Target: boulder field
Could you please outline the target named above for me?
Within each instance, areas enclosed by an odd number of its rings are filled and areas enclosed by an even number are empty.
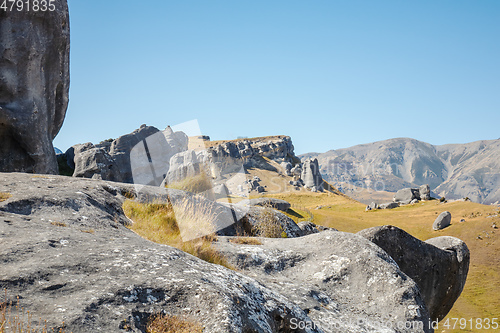
[[[127,197],[135,196],[141,200],[161,197],[170,190],[145,186],[139,196],[134,185],[106,181],[59,176],[0,173],[0,192],[11,194],[0,205],[0,286],[14,299],[19,296],[20,305],[31,312],[34,323],[40,318],[47,321],[50,328],[64,327],[67,332],[144,332],[148,317],[161,312],[193,320],[204,327],[204,332],[433,332],[428,323],[432,318],[444,316],[459,295],[466,277],[469,257],[467,247],[459,239],[438,237],[424,243],[396,231],[382,237],[382,232],[365,231],[363,235],[340,232],[331,229],[304,236],[296,225],[288,225],[297,233],[288,238],[259,238],[261,245],[234,244],[229,236],[219,236],[214,245],[237,269],[232,270],[203,261],[177,249],[145,240],[127,228],[131,222],[124,214],[121,207]],[[406,267],[403,263],[422,253],[433,258],[439,266],[429,277],[416,276],[415,271],[426,270],[426,263],[414,258],[414,267]],[[376,245],[384,237],[391,240],[391,246]],[[414,245],[420,250],[415,254],[409,247]],[[172,196],[182,195],[182,191],[171,191]],[[439,274],[439,283],[433,283]]]

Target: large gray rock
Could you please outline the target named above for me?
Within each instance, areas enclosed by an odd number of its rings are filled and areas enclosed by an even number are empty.
[[[194,177],[200,174],[203,170],[202,166],[198,160],[197,156],[194,150],[189,150],[182,152],[178,153],[171,157],[169,170],[166,177],[166,184],[169,184],[182,181],[188,178]]]
[[[254,198],[256,199],[244,200],[240,201],[239,204],[242,205],[258,206],[269,207],[282,211],[286,212],[291,206],[292,205],[288,202],[284,200],[273,198]]]
[[[420,200],[430,200],[431,198],[431,193],[430,186],[427,184],[420,186],[419,190]]]
[[[298,223],[299,228],[303,231],[304,235],[305,236],[310,234],[319,233],[319,231],[317,227],[314,223],[307,221],[303,221]]]
[[[433,238],[423,242],[400,229],[392,226],[383,226],[363,230],[357,233],[378,245],[390,255],[397,263],[402,271],[417,283],[432,320],[440,320],[444,318],[460,295],[464,287],[467,277],[470,259],[469,251],[465,243],[459,239],[447,236]]]
[[[58,167],[52,142],[63,124],[68,103],[69,79],[69,57],[70,37],[68,8],[66,0],[54,0],[55,11],[18,11],[15,6],[13,11],[0,10],[0,171],[57,174]]]
[[[381,209],[392,209],[396,208],[400,206],[399,202],[389,202],[391,203],[386,203],[380,204],[378,208]]]
[[[225,236],[258,236],[257,231],[257,226],[265,219],[273,219],[266,222],[278,222],[287,238],[293,238],[300,237],[304,235],[303,231],[299,227],[291,218],[280,212],[274,209],[247,205],[245,201],[234,205],[227,205],[233,210],[235,219],[237,222],[217,232],[218,235]]]
[[[323,332],[357,332],[433,332],[428,326],[429,316],[416,284],[406,274],[402,272],[392,258],[379,247],[359,235],[328,230],[299,238],[279,239],[259,238],[263,245],[245,245],[235,244],[220,236],[217,247],[242,273],[257,280],[276,292],[283,295],[306,311],[308,315]],[[398,329],[397,324],[413,323],[413,327]]]
[[[404,204],[408,204],[413,200],[415,199],[420,200],[420,193],[418,189],[406,188],[398,191],[397,192],[394,196],[394,201],[396,202],[400,202]]]
[[[68,163],[75,170],[72,176],[88,178],[96,177],[106,180],[119,182],[149,185],[160,185],[167,175],[170,166],[169,161],[175,154],[187,150],[188,140],[187,136],[181,132],[173,132],[169,126],[163,132],[152,126],[143,125],[131,133],[121,136],[111,142],[105,142],[95,145],[89,143],[82,145],[75,145],[66,152]]]
[[[452,217],[450,212],[446,211],[444,212],[442,212],[436,219],[433,224],[433,230],[439,230],[443,229],[447,227],[451,224],[451,219]]]
[[[317,159],[306,159],[303,163],[302,173],[301,174],[301,179],[303,180],[305,188],[311,188],[315,187],[318,189],[323,189],[323,179],[321,175]]]
[[[286,297],[248,277],[218,265],[210,264],[174,248],[147,241],[125,227],[130,221],[122,214],[121,205],[125,198],[120,194],[134,191],[133,185],[58,176],[33,177],[27,174],[0,174],[0,191],[12,193],[11,199],[0,203],[0,230],[2,245],[0,249],[0,285],[14,301],[19,295],[20,306],[31,313],[32,327],[45,325],[38,319],[47,320],[48,331],[58,331],[64,321],[64,331],[77,333],[100,332],[145,332],[145,325],[150,316],[161,311],[198,322],[205,328],[203,332],[292,332],[293,321],[307,322],[310,327],[314,324],[305,312]],[[318,328],[298,329],[298,332],[321,332]]]

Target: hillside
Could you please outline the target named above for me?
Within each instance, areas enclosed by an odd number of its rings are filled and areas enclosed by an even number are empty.
[[[437,146],[409,138],[397,138],[335,150],[331,150],[325,153],[311,153],[298,156],[302,158],[314,157],[318,159],[323,177],[337,187],[344,188],[344,192],[357,199],[362,200],[366,197],[366,189],[370,189],[384,192],[393,192],[406,187],[429,184],[435,194],[451,199],[456,199],[468,197],[475,202],[486,204],[492,204],[500,201],[500,140],[479,141],[466,144],[453,144]]]
[[[489,330],[469,329],[460,330],[458,326],[454,329],[445,327],[444,324],[448,318],[492,318],[497,317],[500,312],[500,296],[497,291],[500,280],[500,263],[497,254],[500,250],[499,231],[493,226],[500,225],[500,217],[498,208],[471,202],[459,202],[441,203],[434,201],[405,206],[390,210],[380,210],[365,212],[365,206],[356,201],[345,197],[327,194],[284,193],[273,197],[289,201],[291,204],[308,208],[314,215],[314,223],[328,227],[332,227],[342,231],[355,233],[367,228],[383,225],[392,225],[400,228],[423,241],[436,236],[453,236],[465,241],[470,250],[471,260],[467,281],[463,292],[446,318],[440,322],[440,326],[434,332],[484,332]],[[440,231],[432,231],[432,224],[436,217],[443,211],[449,211],[452,215],[452,225]],[[460,222],[463,218],[466,222]]]

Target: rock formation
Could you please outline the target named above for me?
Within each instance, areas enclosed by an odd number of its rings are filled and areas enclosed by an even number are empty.
[[[218,265],[210,264],[174,248],[147,241],[125,227],[130,222],[123,214],[121,204],[126,198],[122,195],[135,191],[132,185],[58,176],[34,177],[28,174],[0,174],[0,191],[11,192],[12,198],[0,203],[0,233],[3,237],[0,252],[0,286],[15,300],[18,295],[21,307],[30,312],[34,325],[45,325],[37,319],[47,320],[48,331],[59,331],[64,321],[64,331],[73,333],[104,332],[144,332],[147,321],[152,315],[162,312],[196,321],[210,332],[266,332],[291,331],[293,321],[313,323],[305,311],[282,295],[248,277]],[[298,332],[322,332],[316,328],[298,330]]]
[[[452,217],[450,212],[446,211],[444,212],[442,212],[436,219],[433,224],[433,230],[439,230],[443,229],[447,227],[451,224],[451,219]]]
[[[303,165],[302,169],[301,178],[303,180],[305,188],[320,190],[323,188],[323,179],[320,172],[318,161],[317,159],[307,159],[303,161]]]
[[[119,182],[155,185],[160,185],[169,171],[169,162],[172,156],[187,149],[188,143],[188,137],[182,132],[173,132],[168,126],[163,132],[152,126],[141,125],[143,126],[129,134],[124,135],[110,142],[105,142],[95,145],[89,143],[76,145],[70,148],[66,153],[70,166],[74,168],[74,177],[95,178]]]
[[[348,233],[328,230],[302,237],[289,239],[260,239],[263,245],[245,245],[235,244],[221,237],[216,246],[242,273],[258,281],[296,304],[305,311],[318,328],[325,332],[433,332],[428,326],[429,316],[417,286],[382,249],[360,236]],[[405,329],[397,328],[397,322],[413,322],[415,326]]]
[[[0,171],[56,174],[58,169],[52,141],[59,131],[63,123],[68,103],[69,79],[69,50],[70,44],[68,8],[66,0],[54,0],[55,11],[8,11],[0,10]]]
[[[265,197],[267,198],[259,198],[247,200],[243,200],[238,203],[241,204],[253,206],[258,206],[269,207],[282,211],[286,212],[291,206],[291,205],[288,201],[273,198],[269,198]]]
[[[423,242],[410,235],[401,229],[391,226],[383,226],[363,230],[357,233],[378,245],[390,255],[397,263],[402,271],[415,281],[418,286],[429,311],[432,320],[440,320],[444,318],[460,295],[464,287],[468,272],[470,257],[469,251],[465,243],[459,239],[447,236],[433,238]]]

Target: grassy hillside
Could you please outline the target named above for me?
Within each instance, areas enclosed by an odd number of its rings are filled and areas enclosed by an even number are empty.
[[[441,323],[436,332],[499,332],[500,328],[496,330],[476,329],[470,330],[470,322],[467,323],[469,329],[461,330],[458,323],[455,329],[442,327],[447,318],[465,318],[466,320],[480,318],[500,318],[500,251],[500,230],[492,227],[495,222],[500,228],[500,220],[498,208],[470,202],[452,202],[443,204],[436,201],[421,203],[411,206],[400,207],[392,210],[381,210],[365,212],[365,205],[346,197],[333,194],[295,193],[273,194],[273,197],[286,200],[295,205],[306,207],[314,213],[314,223],[349,232],[357,232],[366,228],[383,225],[393,225],[405,230],[414,236],[422,240],[445,235],[457,237],[465,241],[471,251],[471,261],[467,283],[462,294],[449,314]],[[452,225],[440,231],[432,231],[432,224],[437,216],[444,211],[449,211],[452,215]],[[465,218],[465,222],[459,221]],[[315,208],[322,206],[319,210]]]

